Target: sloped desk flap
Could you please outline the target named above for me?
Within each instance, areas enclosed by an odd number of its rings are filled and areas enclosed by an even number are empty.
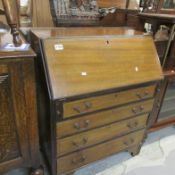
[[[78,95],[110,89],[123,87],[159,80],[163,78],[161,67],[155,47],[152,38],[149,36],[123,37],[109,37],[104,37],[71,38],[58,39],[54,38],[44,39],[43,42],[44,61],[52,93],[53,98],[56,99],[70,97]]]

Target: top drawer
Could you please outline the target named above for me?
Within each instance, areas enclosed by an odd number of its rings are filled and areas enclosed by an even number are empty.
[[[131,102],[136,101],[147,99],[153,97],[155,90],[155,86],[157,85],[150,85],[152,86],[148,86],[140,88],[130,90],[108,94],[109,95],[104,95],[93,97],[83,99],[70,102],[65,102],[63,105],[63,118],[66,118],[74,116],[91,112],[119,105]]]

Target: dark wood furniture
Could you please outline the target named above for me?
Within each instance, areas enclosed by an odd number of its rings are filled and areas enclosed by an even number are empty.
[[[168,34],[168,38],[165,40],[160,40],[155,39],[155,42],[159,56],[164,72],[165,78],[159,86],[160,91],[157,95],[157,99],[155,105],[154,104],[155,107],[152,114],[152,122],[150,123],[150,127],[151,127],[150,131],[153,131],[157,129],[171,125],[174,125],[175,117],[175,108],[173,105],[175,97],[174,95],[174,91],[175,87],[174,88],[175,72],[175,41],[174,37],[175,31],[175,14],[174,7],[172,8],[174,10],[169,9],[168,8],[164,9],[163,1],[160,1],[158,5],[155,4],[155,7],[150,11],[146,8],[144,9],[144,13],[140,13],[139,15],[142,26],[143,27],[145,23],[148,23],[152,25],[151,29],[153,33],[153,37],[155,38],[155,36],[161,25],[165,25],[165,26],[169,27]]]
[[[159,84],[158,89],[159,93],[157,95],[154,106],[153,111],[150,118],[151,118],[149,125],[150,127],[150,131],[154,131],[158,129],[162,129],[162,128],[170,126],[175,124],[175,106],[174,108],[175,95],[174,90],[175,92],[175,70],[170,70],[172,71],[164,71],[165,79]]]
[[[0,50],[0,121],[1,119],[0,126],[0,174],[1,174],[13,169],[24,167],[32,168],[32,175],[42,174],[42,171],[38,169],[40,165],[39,152],[38,127],[37,114],[36,93],[34,63],[35,54],[31,49],[27,51],[6,51]],[[6,43],[12,43],[12,36],[8,33],[6,34],[0,34],[0,49],[2,49]]]
[[[10,170],[23,167],[28,167],[33,169],[31,173],[33,175],[42,175],[43,173],[41,169],[38,169],[40,165],[39,143],[38,132],[37,110],[36,95],[36,87],[34,66],[34,62],[35,54],[30,47],[25,49],[18,46],[25,46],[26,44],[25,39],[19,34],[18,28],[17,1],[13,0],[5,0],[7,1],[2,1],[3,3],[7,20],[11,28],[11,35],[6,31],[0,33],[0,120],[1,118],[0,127],[0,174],[4,173]],[[7,49],[6,45],[7,46],[12,46]]]
[[[63,1],[55,0],[44,0],[46,1],[38,0],[30,0],[31,4],[31,10],[29,6],[29,10],[31,13],[27,14],[32,21],[32,27],[52,27],[57,24],[59,26],[90,26],[94,25],[113,26],[121,26],[125,25],[127,20],[126,19],[128,14],[138,13],[139,9],[139,6],[136,0],[91,0],[86,1],[76,0],[73,1],[69,0],[61,0]],[[70,10],[69,12],[70,2],[77,2],[77,4],[81,4],[83,2],[88,2],[88,1],[92,4],[98,3],[97,4],[97,8],[96,12],[97,14],[99,8],[107,8],[105,9],[117,8],[117,12],[115,13],[110,14],[102,18],[98,18],[94,22],[93,17],[93,10],[89,10],[89,14],[82,8],[81,7],[82,11],[79,10],[80,13],[77,13],[77,17],[75,14],[72,16]],[[63,7],[61,11],[60,5],[59,7],[57,6],[63,3]],[[133,18],[128,17],[131,22]],[[58,20],[56,19],[56,15],[60,19]],[[92,6],[88,5],[85,7],[90,7]],[[22,22],[26,20],[23,18]],[[45,13],[43,13],[43,8],[44,10]],[[55,6],[53,4],[54,2]]]
[[[147,123],[149,119],[149,114],[152,110],[157,84],[163,77],[162,72],[152,38],[149,36],[138,35],[132,30],[124,28],[60,28],[42,30],[36,29],[31,30],[31,38],[32,46],[38,54],[38,80],[40,80],[40,85],[38,85],[39,94],[40,114],[40,133],[42,149],[49,163],[53,175],[70,173],[76,169],[90,163],[121,151],[128,151],[134,155],[138,153],[144,140],[147,129]]]
[[[175,14],[175,2],[172,0],[140,0],[140,6],[143,7],[143,11],[146,12],[156,13],[161,14]]]

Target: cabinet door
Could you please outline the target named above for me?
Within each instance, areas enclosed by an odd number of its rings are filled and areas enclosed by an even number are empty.
[[[168,85],[166,91],[163,102],[158,118],[158,122],[162,122],[161,121],[170,119],[175,118],[175,81],[168,81]]]
[[[150,114],[149,121],[149,127],[151,127],[151,130],[149,131],[152,131],[166,127],[170,125],[174,125],[175,123],[175,83],[175,73],[171,72],[167,71],[169,72],[164,72],[165,77],[164,79],[159,85],[157,89],[157,93],[152,113]]]
[[[27,127],[26,120],[25,101],[23,83],[22,73],[20,72],[21,68],[20,63],[16,63],[12,61],[11,63],[0,64],[0,173],[13,168],[17,167],[26,163],[29,156],[29,145],[27,139]]]

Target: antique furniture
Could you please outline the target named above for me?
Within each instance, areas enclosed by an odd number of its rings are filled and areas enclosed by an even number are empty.
[[[163,14],[175,14],[175,4],[174,0],[141,0],[140,2],[140,6],[143,7],[143,11],[146,12],[156,13]]]
[[[161,68],[152,38],[149,36],[145,36],[127,28],[104,28],[71,28],[33,29],[31,32],[31,43],[38,56],[37,72],[39,107],[40,133],[42,149],[49,163],[51,169],[52,175],[69,173],[87,164],[106,157],[121,151],[128,151],[133,155],[137,155],[144,140],[147,129],[147,123],[149,119],[149,114],[152,109],[156,92],[156,84],[163,78]]]
[[[23,167],[30,167],[34,170],[40,167],[39,153],[38,130],[37,120],[36,97],[35,81],[34,64],[34,60],[35,54],[31,49],[27,51],[6,51],[2,50],[6,43],[12,43],[12,39],[11,35],[7,33],[8,34],[0,34],[0,71],[0,120],[1,118],[0,127],[0,174],[4,173],[10,170]],[[31,173],[35,174],[42,174],[41,170],[37,170]]]
[[[91,20],[84,19],[82,16],[79,20],[75,20],[75,17],[65,18],[63,14],[62,20],[59,20],[59,26],[74,26],[72,25],[83,26],[93,25],[100,26],[126,26],[126,25],[135,27],[137,23],[136,14],[138,14],[139,10],[139,6],[136,0],[103,0],[97,0],[97,5],[99,9],[102,9],[106,11],[110,11],[106,16],[102,16],[96,20],[95,21],[90,19]],[[36,27],[51,27],[56,26],[57,17],[56,19],[55,8],[57,12],[57,15],[60,14],[56,8],[58,8],[56,4],[64,1],[48,0],[27,0],[25,1],[21,1],[19,17],[20,21],[20,26],[25,27],[25,26]],[[117,10],[112,13],[111,13],[111,9],[115,9]],[[2,6],[1,1],[0,0],[0,10]],[[53,4],[54,1],[55,7]],[[43,14],[43,10],[44,8],[44,12]],[[3,20],[5,19],[0,19]]]
[[[152,128],[149,130],[153,131],[157,129],[159,129],[166,126],[173,125],[175,124],[175,115],[174,98],[175,100],[174,92],[175,86],[174,88],[175,72],[175,41],[174,37],[175,31],[175,16],[173,2],[171,3],[166,0],[162,0],[158,1],[153,0],[151,1],[145,1],[145,4],[143,4],[143,12],[139,14],[140,20],[141,24],[142,22],[142,28],[146,22],[147,23],[151,24],[151,31],[153,34],[154,39],[156,47],[158,52],[162,67],[164,71],[165,79],[160,83],[159,88],[159,92],[157,95],[156,101],[154,105],[154,109],[152,115],[151,114],[152,122],[148,125]],[[160,29],[160,26],[166,26],[167,30],[167,38],[162,36],[165,32]],[[158,37],[156,36],[160,36],[160,38]]]
[[[139,5],[137,4],[136,0],[100,0],[48,0],[43,1],[41,0],[34,1],[36,0],[32,0],[32,8],[33,6],[32,15],[32,26],[35,27],[43,27],[64,26],[62,27],[69,26],[123,26],[127,24],[127,18],[131,21],[132,21],[132,17],[127,17],[128,15],[129,14],[138,13],[139,9]],[[107,10],[105,11],[111,12],[111,9],[117,9],[117,10],[105,16],[101,16],[100,12],[99,14],[100,9]],[[45,9],[45,13],[43,13],[43,9]]]
[[[155,130],[163,128],[167,126],[174,125],[175,123],[175,109],[174,105],[175,99],[175,70],[170,70],[172,71],[164,71],[165,78],[163,81],[162,80],[158,86],[158,91],[154,106],[153,111],[150,117],[152,119],[149,121],[150,131],[155,131]]]
[[[34,60],[35,54],[25,41],[23,37],[20,34],[18,30],[16,7],[16,0],[4,0],[3,3],[7,19],[8,22],[11,28],[11,34],[7,31],[1,32],[0,35],[0,120],[1,118],[0,127],[0,174],[1,174],[13,169],[24,167],[32,168],[31,175],[42,175],[43,173],[41,169],[38,169],[40,165],[39,146],[38,129],[37,114],[36,91],[36,87],[34,65]]]

